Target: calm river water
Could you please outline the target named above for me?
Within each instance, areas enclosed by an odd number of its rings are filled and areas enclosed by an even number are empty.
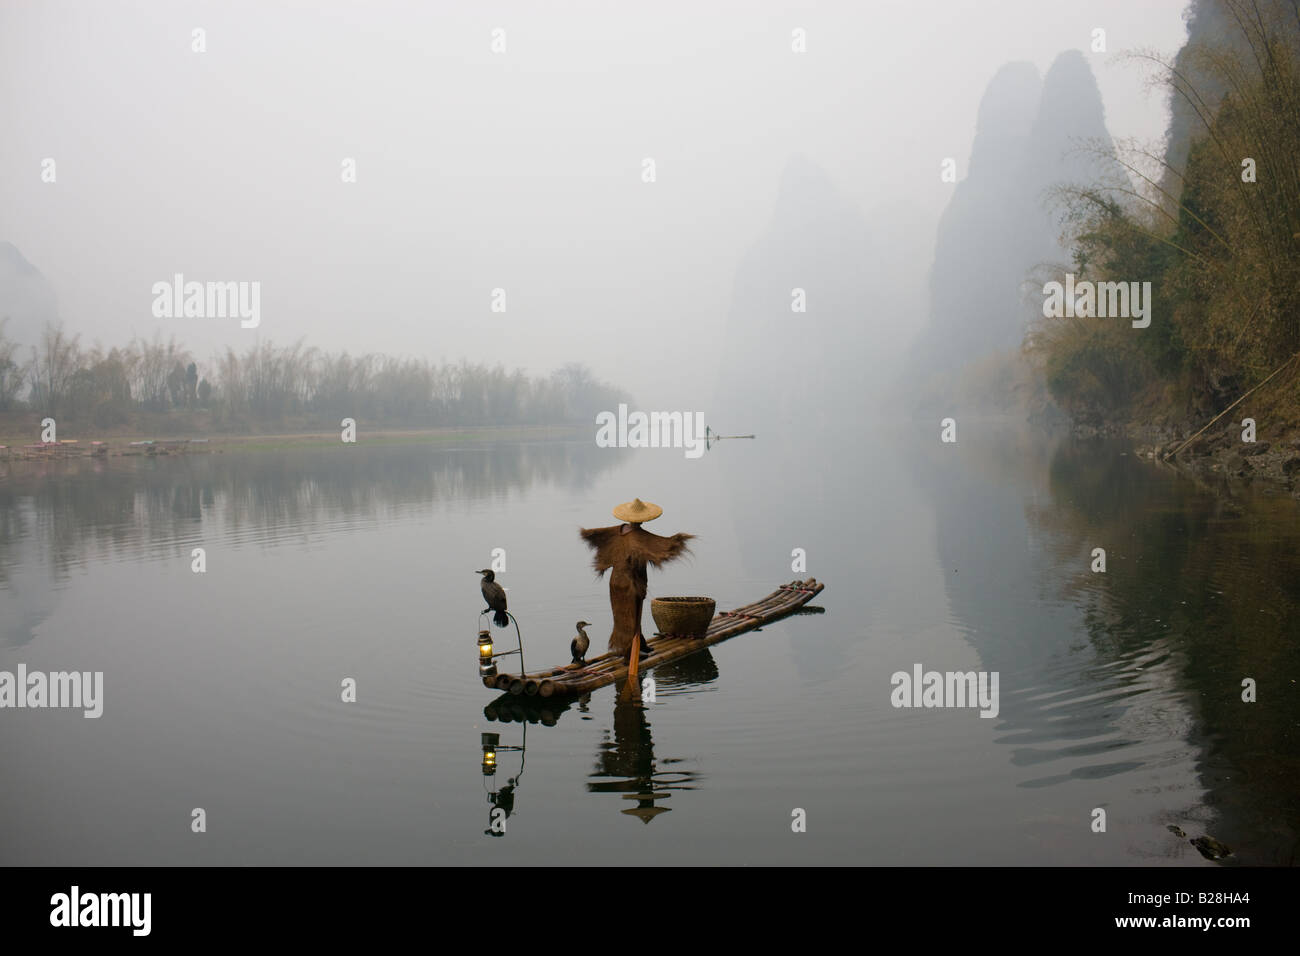
[[[724,442],[696,461],[677,450],[600,450],[590,441],[379,445],[4,467],[0,481],[0,669],[103,671],[103,717],[64,710],[0,709],[0,864],[492,864],[579,863],[1158,864],[1211,866],[1186,839],[1208,833],[1234,849],[1226,863],[1296,863],[1300,802],[1300,508],[1284,496],[1222,497],[1111,444],[1053,440],[1017,429],[963,422],[958,444],[900,430]],[[798,575],[826,581],[819,613],[792,617],[656,673],[657,701],[619,704],[613,687],[520,723],[476,677],[478,570],[505,549],[504,582],[533,667],[566,661],[574,620],[595,621],[593,647],[602,650],[610,628],[606,584],[595,579],[577,528],[615,523],[610,508],[637,495],[666,509],[650,530],[695,532],[694,559],[651,575],[651,594],[710,594],[722,610],[755,600]],[[936,671],[997,671],[1001,698],[995,719],[968,708],[894,708],[890,675],[919,666]],[[482,774],[481,733],[500,733],[498,772]],[[509,810],[504,835],[487,833],[494,805]],[[191,551],[206,549],[206,573],[191,572]],[[1106,549],[1106,572],[1090,571],[1094,548]],[[793,550],[807,552],[807,573],[792,571]],[[206,811],[206,833],[192,832],[193,809]],[[1256,702],[1242,702],[1243,679],[1256,681]],[[341,700],[344,679],[356,680],[356,702]],[[806,813],[806,832],[791,831],[796,808]],[[1093,832],[1096,807],[1106,811],[1106,832]]]

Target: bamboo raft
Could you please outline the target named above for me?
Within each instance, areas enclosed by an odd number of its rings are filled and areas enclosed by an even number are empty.
[[[702,637],[694,638],[659,634],[647,640],[651,652],[639,659],[639,670],[643,671],[690,655],[742,633],[753,630],[797,612],[824,588],[824,584],[811,578],[783,585],[761,600],[734,610],[718,612]],[[627,678],[629,665],[622,656],[609,652],[589,660],[583,667],[573,663],[527,674],[502,674],[482,677],[483,684],[490,689],[507,691],[511,694],[545,698],[577,696]]]

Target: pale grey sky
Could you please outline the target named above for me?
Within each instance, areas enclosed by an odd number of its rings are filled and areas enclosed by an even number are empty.
[[[1043,73],[1063,49],[1083,49],[1098,79],[1112,136],[1158,139],[1165,129],[1166,97],[1114,53],[1143,46],[1172,53],[1184,40],[1183,0],[823,3],[395,2],[76,2],[3,0],[0,11],[0,230],[53,284],[66,327],[110,346],[161,328],[191,346],[200,360],[227,344],[243,349],[255,335],[317,346],[502,362],[540,373],[577,358],[652,404],[671,390],[688,396],[722,347],[737,263],[770,222],[781,169],[795,152],[809,157],[864,211],[906,199],[932,228],[954,187],[939,180],[939,162],[952,155],[963,178],[979,101],[989,78],[1008,60],[1029,60]],[[261,281],[263,321],[254,333],[233,320],[153,318],[151,285],[178,272],[191,279]],[[489,312],[492,288],[507,289],[507,314]],[[41,183],[41,161],[57,160],[57,183]],[[343,158],[357,161],[357,183],[340,182]],[[191,29],[206,29],[206,53],[191,52]],[[657,183],[640,181],[645,156],[657,161]],[[790,51],[794,28],[807,30],[807,53]],[[1106,30],[1107,53],[1088,48],[1096,26]],[[490,51],[494,28],[505,29],[506,52]]]

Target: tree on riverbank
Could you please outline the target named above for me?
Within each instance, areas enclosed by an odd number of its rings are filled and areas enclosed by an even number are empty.
[[[595,412],[629,400],[627,394],[597,379],[585,366],[573,362],[545,377],[481,363],[432,363],[421,359],[322,352],[299,341],[286,347],[263,341],[240,354],[231,349],[202,367],[176,340],[135,341],[106,352],[98,345],[88,349],[58,325],[48,324],[30,358],[23,364],[0,322],[0,413],[48,416],[81,427],[115,428],[171,426],[199,432],[210,430],[250,431],[289,427],[336,427],[341,418],[352,417],[378,427],[559,424],[594,421]]]

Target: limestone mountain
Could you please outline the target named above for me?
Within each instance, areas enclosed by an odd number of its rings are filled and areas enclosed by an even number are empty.
[[[788,430],[806,416],[825,417],[831,410],[852,412],[868,402],[867,387],[900,354],[921,316],[922,280],[928,259],[920,215],[906,204],[894,203],[876,207],[867,215],[837,188],[825,171],[802,155],[790,158],[781,177],[770,225],[743,257],[736,276],[711,421],[724,421],[746,431]]]
[[[1042,80],[1031,63],[1007,63],[992,79],[980,104],[968,173],[958,184],[939,224],[930,281],[929,323],[913,350],[911,366],[917,377],[945,375],[982,357],[1018,348],[1034,311],[1034,273],[1045,264],[1068,265],[1068,253],[1060,242],[1061,225],[1052,194],[1057,186],[1093,182],[1101,165],[1094,152],[1110,148],[1100,93],[1088,63],[1077,50],[1061,53]]]
[[[4,321],[3,331],[6,339],[18,345],[17,354],[25,357],[29,348],[36,346],[44,324],[57,319],[57,303],[52,287],[39,270],[28,261],[14,244],[0,240],[0,321]]]

